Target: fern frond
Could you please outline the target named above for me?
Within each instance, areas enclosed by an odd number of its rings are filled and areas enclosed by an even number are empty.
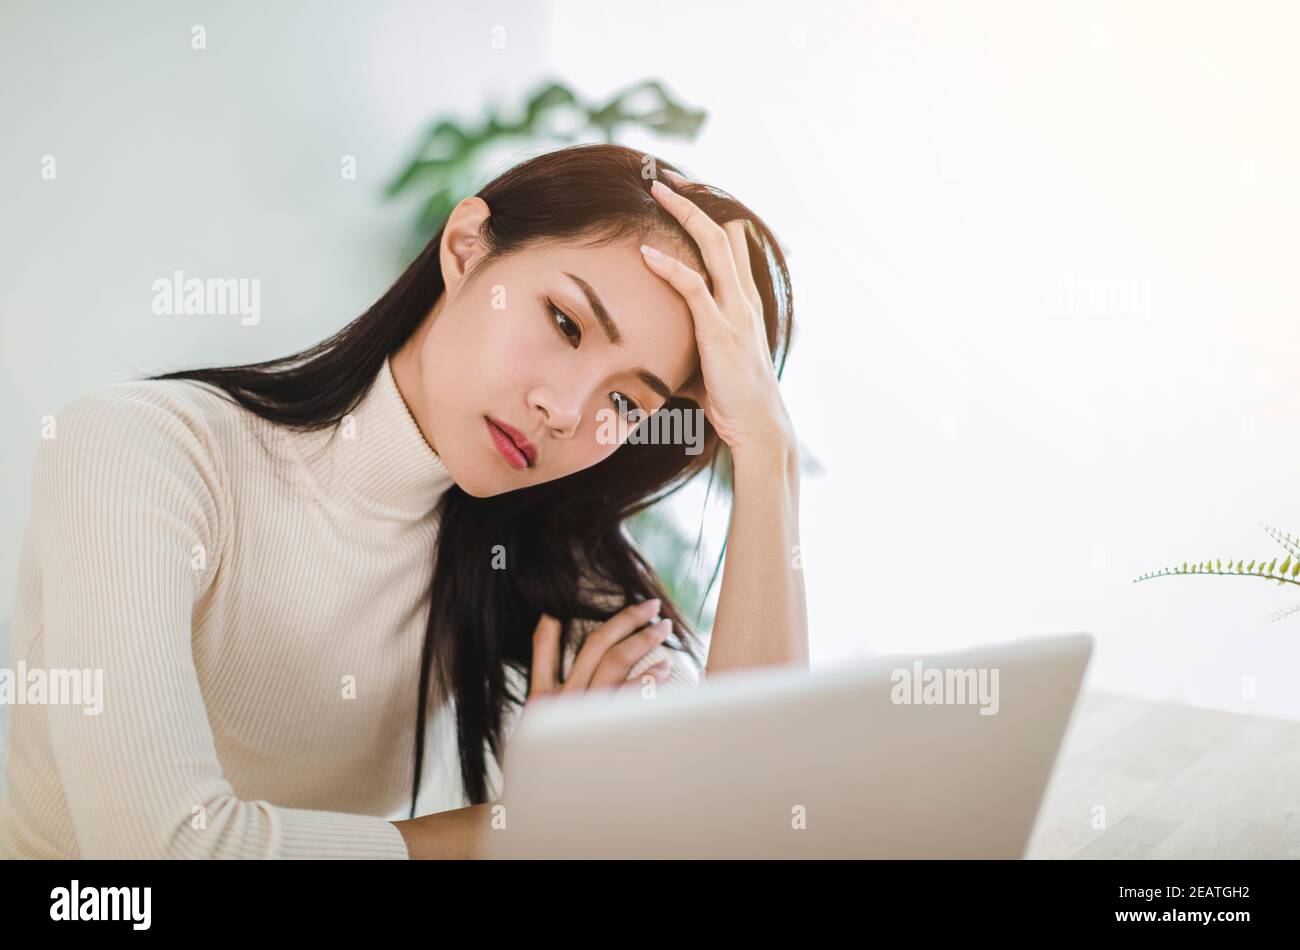
[[[1281,545],[1286,550],[1289,555],[1300,558],[1300,540],[1282,532],[1277,529],[1260,522],[1261,527],[1263,527],[1267,534]]]
[[[1292,615],[1300,611],[1300,601],[1287,607],[1277,611],[1268,617],[1269,622],[1275,622]]]
[[[1244,561],[1238,559],[1235,563],[1230,558],[1225,567],[1221,559],[1194,564],[1184,563],[1180,566],[1175,565],[1144,574],[1134,579],[1133,583],[1157,577],[1180,575],[1212,575],[1254,577],[1274,581],[1279,584],[1289,583],[1300,587],[1300,557],[1293,563],[1288,556],[1279,568],[1276,557],[1265,567],[1263,561],[1252,560],[1243,567]]]

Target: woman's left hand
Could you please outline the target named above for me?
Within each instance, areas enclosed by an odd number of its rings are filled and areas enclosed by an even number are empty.
[[[675,395],[696,401],[723,441],[735,452],[757,445],[761,448],[794,445],[793,428],[778,387],[778,380],[767,342],[762,302],[751,272],[744,220],[734,220],[719,226],[693,202],[656,180],[650,189],[660,204],[680,222],[699,247],[713,283],[713,294],[698,271],[656,249],[641,246],[648,267],[682,295],[692,312],[702,379]]]

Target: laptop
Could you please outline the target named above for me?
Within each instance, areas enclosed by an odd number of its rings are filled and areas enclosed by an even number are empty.
[[[899,654],[854,660],[823,671],[779,665],[710,675],[695,689],[596,691],[558,698],[529,711],[507,745],[502,770],[502,790],[479,854],[488,859],[572,858],[817,859],[854,858],[1023,858],[1094,644],[1092,634],[1072,632],[938,654]]]

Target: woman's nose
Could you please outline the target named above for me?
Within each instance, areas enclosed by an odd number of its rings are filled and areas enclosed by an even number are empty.
[[[543,412],[547,424],[557,438],[570,438],[577,432],[581,419],[581,402],[575,397],[551,393],[553,394],[539,396],[538,403]]]

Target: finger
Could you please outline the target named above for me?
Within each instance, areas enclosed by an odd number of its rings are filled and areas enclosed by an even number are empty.
[[[697,335],[702,334],[707,339],[715,336],[724,330],[731,330],[731,325],[723,314],[701,275],[696,271],[675,258],[647,245],[641,245],[644,259],[651,270],[670,284],[686,301],[691,310]]]
[[[591,680],[605,653],[616,644],[650,621],[656,614],[660,606],[660,600],[656,598],[625,607],[590,633],[582,644],[564,685],[565,690],[584,690],[588,688]]]
[[[532,669],[530,687],[530,696],[547,694],[555,691],[558,685],[560,654],[559,642],[561,626],[559,620],[543,613],[535,629],[533,643]]]
[[[679,187],[690,184],[689,180],[678,172],[660,165],[659,169],[673,187]]]
[[[625,639],[607,651],[592,677],[588,688],[592,689],[619,685],[627,680],[632,667],[666,639],[672,629],[671,619],[665,618],[657,623]]]
[[[645,686],[645,677],[651,676],[658,687],[667,682],[671,669],[671,661],[663,660],[644,670],[634,678],[630,678],[619,689],[640,690]]]
[[[630,675],[622,685],[631,686],[639,685],[644,676],[652,676],[657,679],[667,679],[672,667],[672,660],[665,658],[646,668],[635,675]]]
[[[744,294],[750,305],[753,331],[763,347],[767,349],[767,331],[762,317],[763,311],[762,300],[753,277],[749,254],[746,226],[744,219],[734,219],[722,225],[730,242],[738,271],[741,276],[741,284]]]
[[[669,677],[673,668],[673,661],[669,658],[664,658],[651,666],[641,674],[652,673],[662,681],[666,681]]]
[[[674,191],[661,181],[655,180],[651,186],[651,192],[665,209],[674,216],[698,245],[714,284],[714,291],[721,300],[739,299],[743,292],[727,235],[723,228],[688,198]]]
[[[741,285],[749,301],[761,312],[761,297],[753,277],[747,235],[747,225],[743,219],[734,219],[722,225],[727,234],[732,250]]]

